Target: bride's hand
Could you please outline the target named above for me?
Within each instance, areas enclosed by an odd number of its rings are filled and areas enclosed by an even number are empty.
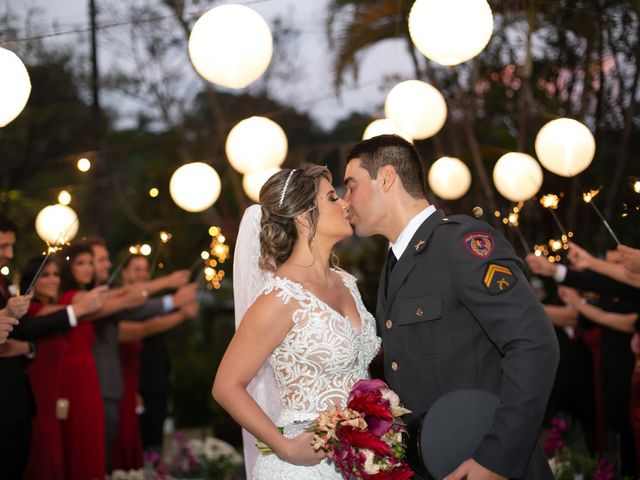
[[[326,453],[323,451],[317,451],[313,449],[312,444],[314,438],[314,434],[310,432],[306,432],[296,437],[288,440],[282,452],[276,452],[280,458],[289,463],[296,465],[309,466],[318,464],[320,461],[326,457]]]

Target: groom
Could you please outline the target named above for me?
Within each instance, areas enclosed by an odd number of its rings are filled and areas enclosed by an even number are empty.
[[[492,426],[472,456],[447,476],[446,480],[489,480],[506,478],[553,479],[548,463],[537,441],[546,405],[553,383],[559,356],[556,337],[551,325],[522,272],[522,263],[505,239],[486,223],[461,215],[447,217],[427,202],[425,191],[425,179],[417,152],[411,144],[398,136],[382,135],[358,143],[349,154],[345,175],[346,200],[350,205],[351,222],[358,236],[382,235],[391,243],[380,283],[376,315],[379,333],[383,340],[385,375],[390,387],[397,392],[406,407],[417,415],[427,410],[439,397],[453,390],[478,389],[496,394],[502,402],[494,415]]]

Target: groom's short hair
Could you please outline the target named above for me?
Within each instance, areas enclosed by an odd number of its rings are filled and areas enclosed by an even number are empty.
[[[391,165],[395,170],[408,194],[415,198],[426,198],[424,170],[418,154],[413,145],[398,135],[379,135],[363,141],[355,145],[347,157],[347,161],[356,158],[360,159],[362,168],[366,169],[372,179],[376,178],[380,168],[386,165]]]

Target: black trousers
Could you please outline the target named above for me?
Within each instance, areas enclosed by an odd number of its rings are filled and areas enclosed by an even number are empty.
[[[24,475],[29,453],[31,441],[31,418],[10,421],[6,418],[0,422],[0,477],[4,480],[22,480]]]
[[[161,450],[163,443],[163,430],[165,419],[167,415],[168,393],[141,393],[144,404],[144,413],[139,417],[143,446],[145,450]]]

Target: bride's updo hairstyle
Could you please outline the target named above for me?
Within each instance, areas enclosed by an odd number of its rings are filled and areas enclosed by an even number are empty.
[[[260,267],[265,270],[274,271],[290,256],[294,244],[298,237],[295,222],[295,217],[306,212],[311,228],[309,239],[309,245],[314,240],[319,214],[317,208],[317,198],[320,181],[324,178],[331,183],[332,179],[330,172],[326,167],[312,164],[308,164],[298,169],[285,169],[271,176],[260,190],[259,199],[262,210],[260,241],[261,248]]]

